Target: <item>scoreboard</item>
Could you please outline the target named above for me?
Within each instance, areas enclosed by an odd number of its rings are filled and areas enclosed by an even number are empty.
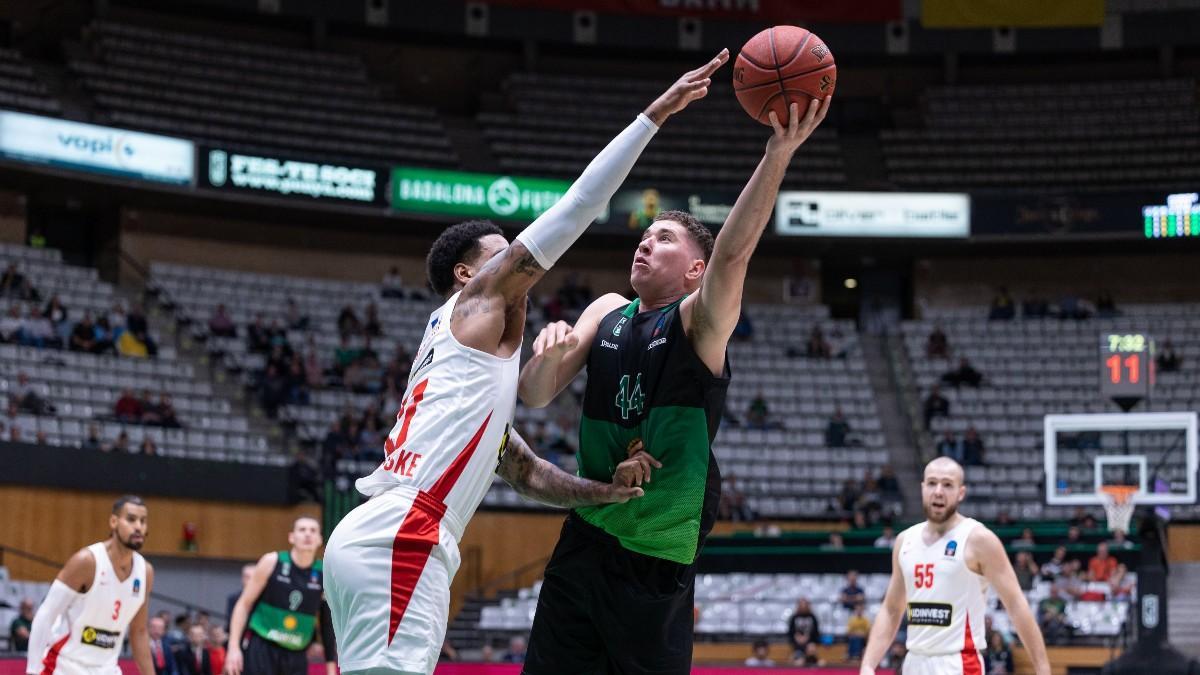
[[[1144,237],[1148,239],[1190,237],[1200,237],[1200,193],[1180,193],[1168,195],[1165,205],[1150,205],[1142,207]]]
[[[1111,398],[1143,398],[1149,396],[1153,388],[1155,376],[1154,353],[1154,341],[1143,332],[1105,332],[1100,335],[1100,373],[1101,395]]]

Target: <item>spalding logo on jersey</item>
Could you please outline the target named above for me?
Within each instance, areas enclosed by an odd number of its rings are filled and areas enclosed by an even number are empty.
[[[83,630],[81,634],[81,641],[83,644],[105,649],[115,649],[118,645],[118,640],[120,633],[87,626]]]
[[[947,545],[944,554],[947,557],[954,557],[956,553],[957,545],[956,540],[951,540]]]
[[[908,607],[908,622],[910,626],[929,626],[946,627],[950,626],[953,613],[952,605],[945,603],[929,603],[909,602]]]

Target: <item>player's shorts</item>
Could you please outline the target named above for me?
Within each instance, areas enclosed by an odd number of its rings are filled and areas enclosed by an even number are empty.
[[[449,617],[450,584],[460,564],[458,542],[463,531],[460,522],[439,500],[410,488],[398,487],[376,496],[351,511],[332,532],[324,556],[324,592],[331,611],[338,650],[339,668],[344,673],[381,669],[422,674],[431,673],[438,661]]]
[[[983,660],[978,652],[972,651],[952,654],[926,655],[912,652],[908,652],[903,663],[902,670],[905,675],[983,675]]]
[[[588,675],[601,673],[683,675],[690,672],[694,626],[694,593],[695,567],[633,552],[621,546],[615,538],[572,513],[567,517],[558,543],[546,568],[523,670],[526,675]]]
[[[264,639],[252,630],[247,630],[247,635],[243,639],[243,675],[306,675],[308,671],[306,650],[290,650]]]
[[[88,664],[82,664],[65,657],[59,656],[52,661],[48,658],[43,661],[43,669],[41,675],[121,675],[122,672],[114,657],[112,665],[107,666],[99,666]]]

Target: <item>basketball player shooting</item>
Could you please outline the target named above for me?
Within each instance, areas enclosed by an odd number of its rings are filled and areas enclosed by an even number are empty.
[[[458,541],[497,473],[523,495],[560,506],[623,502],[643,494],[633,478],[653,468],[645,453],[626,460],[600,481],[565,473],[535,455],[512,429],[528,290],[547,272],[605,207],[659,127],[671,116],[707,94],[711,74],[729,59],[724,50],[705,65],[683,75],[598,154],[562,198],[509,243],[494,224],[475,220],[451,227],[435,241],[427,261],[431,286],[448,300],[430,315],[396,424],[385,442],[386,461],[355,486],[371,499],[348,514],[331,534],[325,557],[326,593],[333,617],[342,672],[427,674],[433,671],[444,639],[449,610],[449,588],[460,562]]]
[[[573,328],[560,321],[545,328],[534,342],[534,354],[521,374],[520,393],[527,406],[545,406],[586,366],[589,370],[580,428],[579,475],[598,480],[638,447],[663,464],[651,482],[636,478],[647,494],[633,503],[580,507],[570,513],[546,570],[523,672],[529,675],[606,672],[633,673],[688,673],[692,657],[695,559],[716,518],[722,480],[711,447],[723,409],[730,375],[725,350],[740,314],[743,287],[750,260],[769,219],[790,159],[826,116],[832,98],[812,101],[804,115],[793,102],[786,127],[770,112],[773,133],[761,160],[716,238],[692,215],[675,210],[658,213],[638,244],[630,271],[630,284],[638,296],[634,301],[609,293],[588,306]]]
[[[74,554],[58,574],[34,618],[30,634],[26,670],[27,675],[121,675],[118,658],[127,632],[135,661],[142,675],[155,675],[155,663],[151,654],[147,623],[147,603],[153,584],[153,568],[138,552],[146,541],[148,512],[144,502],[137,496],[123,496],[114,503],[109,521],[111,535],[107,540],[90,545]]]
[[[977,521],[957,513],[966,493],[963,468],[951,458],[939,457],[926,466],[922,483],[922,501],[927,520],[898,534],[893,550],[893,570],[882,608],[874,620],[859,675],[871,675],[895,637],[901,619],[907,610],[907,656],[902,667],[905,675],[983,675],[980,650],[985,649],[985,610],[989,584],[993,585],[1034,665],[1036,675],[1048,675],[1051,671],[1043,639],[999,537]]]

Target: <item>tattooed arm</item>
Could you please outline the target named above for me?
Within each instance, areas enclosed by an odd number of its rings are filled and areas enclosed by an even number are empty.
[[[609,503],[621,503],[643,495],[643,490],[633,484],[649,480],[649,466],[662,466],[643,452],[619,464],[612,483],[602,483],[567,473],[545,460],[537,457],[516,431],[512,430],[497,473],[523,497],[550,505],[567,508]]]

